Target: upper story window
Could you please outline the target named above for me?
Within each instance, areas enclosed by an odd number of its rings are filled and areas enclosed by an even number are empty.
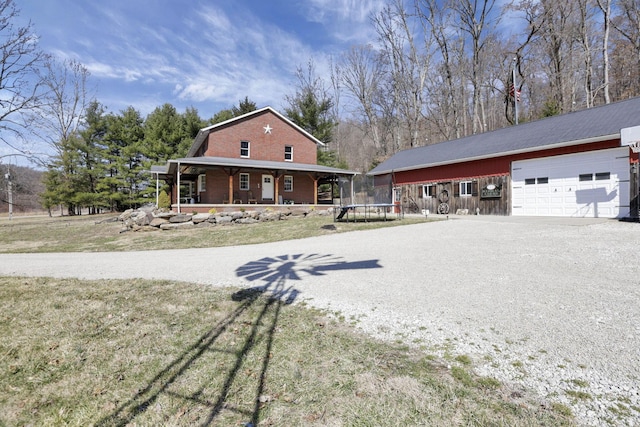
[[[241,141],[240,146],[240,157],[247,158],[251,157],[250,156],[250,142],[248,141]]]
[[[287,145],[285,146],[284,159],[286,161],[293,161],[293,146]]]

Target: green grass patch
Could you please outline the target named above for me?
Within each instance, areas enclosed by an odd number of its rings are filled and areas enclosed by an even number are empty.
[[[373,340],[320,311],[297,305],[288,305],[259,292],[213,288],[209,286],[161,281],[91,281],[0,277],[0,425],[171,425],[180,426],[203,425],[342,425],[349,426],[382,425],[499,425],[520,426],[543,425],[574,425],[570,414],[544,408],[535,402],[510,401],[508,391],[483,387],[480,381],[463,368],[446,370],[442,363],[418,351]]]
[[[588,400],[592,399],[592,395],[590,393],[582,391],[570,390],[565,390],[565,393],[569,396],[575,398],[573,399],[582,400]]]

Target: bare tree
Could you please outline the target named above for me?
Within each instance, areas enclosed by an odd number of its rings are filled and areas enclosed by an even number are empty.
[[[388,151],[386,133],[381,124],[384,120],[380,103],[382,97],[381,90],[386,71],[379,57],[371,45],[353,47],[342,57],[340,66],[342,81],[348,96],[354,100],[356,105],[356,114],[363,118],[365,126],[365,134],[370,136],[376,149],[377,154],[386,155]]]
[[[619,10],[618,15],[611,21],[616,29],[631,45],[636,62],[633,74],[636,76],[636,81],[632,84],[637,88],[630,92],[629,96],[636,96],[638,93],[638,87],[640,87],[640,74],[637,69],[640,69],[640,0],[619,0],[617,6]]]
[[[78,130],[82,124],[89,101],[89,95],[87,86],[89,73],[85,66],[74,60],[67,60],[60,62],[50,57],[45,62],[43,72],[40,77],[43,85],[48,90],[41,98],[41,105],[36,113],[31,114],[29,122],[32,131],[53,150],[56,155],[61,155],[65,144]]]
[[[471,51],[470,84],[473,90],[471,107],[472,133],[474,134],[485,129],[480,117],[480,111],[481,91],[484,79],[484,68],[488,59],[483,55],[486,49],[486,44],[500,19],[500,15],[494,15],[493,8],[495,4],[495,0],[456,0],[452,2],[452,8],[457,12],[457,22],[460,30],[468,35],[471,46]]]
[[[39,68],[44,58],[44,54],[37,48],[37,37],[33,31],[31,23],[23,27],[15,27],[14,22],[18,16],[18,12],[12,0],[0,0],[0,51],[2,55],[0,67],[0,141],[21,154],[27,151],[18,141],[24,137],[27,127],[25,120],[25,115],[35,110],[40,105],[41,83],[37,77]]]
[[[609,58],[609,40],[611,24],[611,8],[612,0],[597,0],[597,3],[603,15],[603,25],[602,48],[603,61],[602,65],[603,73],[603,80],[602,85],[605,104],[611,103],[609,87],[609,69],[610,65]]]
[[[416,40],[415,22],[405,8],[402,0],[396,0],[372,19],[390,66],[391,87],[397,110],[399,128],[396,133],[395,149],[405,148],[401,141],[401,127],[406,128],[409,135],[409,147],[419,146],[419,133],[420,123],[424,116],[424,100],[427,77],[431,71],[431,33],[423,33],[424,39],[420,42]]]

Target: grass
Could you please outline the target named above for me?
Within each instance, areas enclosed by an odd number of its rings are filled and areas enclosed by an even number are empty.
[[[282,283],[280,298],[273,298],[257,290],[218,289],[200,285],[159,281],[94,281],[18,278],[0,278],[0,417],[0,425],[220,425],[237,426],[249,423],[264,426],[300,425],[319,426],[493,425],[498,426],[573,425],[570,412],[545,409],[535,402],[517,398],[498,381],[479,378],[466,368],[447,369],[436,359],[416,350],[377,341],[355,332],[350,326],[320,311],[282,302],[290,296]]]
[[[333,222],[333,216],[315,216],[254,224],[216,226],[186,230],[135,232],[121,233],[122,223],[105,221],[116,216],[112,214],[99,216],[16,218],[9,220],[5,218],[0,219],[0,253],[33,252],[82,252],[196,248],[264,243],[385,227],[409,225],[428,221],[420,217],[406,217],[400,220],[394,218],[384,221]]]
[[[250,425],[366,426],[371,425],[494,425],[499,426],[574,425],[571,413],[561,406],[548,408],[514,395],[499,381],[474,375],[471,358],[463,354],[455,359],[463,366],[449,369],[434,356],[404,345],[379,342],[356,332],[339,313],[326,313],[282,301],[296,296],[285,289],[287,283],[281,283],[282,298],[272,298],[256,290],[216,289],[195,284],[160,281],[91,281],[0,277],[0,420],[0,425]],[[425,222],[424,218],[407,217],[400,221],[333,223],[332,217],[314,217],[248,225],[219,226],[189,230],[121,233],[120,223],[104,221],[114,216],[85,216],[77,217],[0,219],[0,252],[58,252],[172,249],[261,243]]]

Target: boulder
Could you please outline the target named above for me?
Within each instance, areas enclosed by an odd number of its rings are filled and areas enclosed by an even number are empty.
[[[195,227],[195,225],[191,222],[182,222],[174,223],[171,222],[163,224],[160,227],[161,230],[166,230],[185,229],[190,229]]]
[[[192,216],[191,220],[194,224],[198,224],[209,220],[210,216],[210,214],[208,213],[199,213]]]
[[[133,209],[128,209],[126,210],[120,214],[119,219],[119,220],[124,222],[125,221],[129,219],[134,211]]]
[[[259,219],[259,220],[264,221],[276,221],[281,219],[281,213],[276,211],[265,211],[260,214]]]
[[[249,217],[245,217],[247,218],[242,218],[235,221],[236,223],[241,224],[250,224],[259,223],[260,221],[256,219]]]
[[[232,217],[228,216],[219,216],[221,217],[216,217],[216,222],[219,224],[223,225],[227,224],[231,224],[233,221]]]
[[[152,219],[149,225],[153,227],[158,227],[158,228],[163,224],[169,223],[169,220],[164,218],[157,217]]]
[[[179,223],[190,222],[192,218],[192,215],[186,214],[179,214],[170,218],[169,221],[172,223]]]
[[[153,217],[151,212],[139,211],[137,211],[131,215],[131,218],[136,226],[144,226],[149,225]]]

